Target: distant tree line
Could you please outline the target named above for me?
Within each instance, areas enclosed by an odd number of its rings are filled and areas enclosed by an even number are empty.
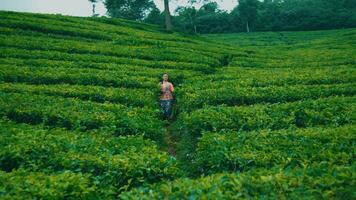
[[[235,8],[230,12],[219,9],[218,5],[215,1],[209,0],[190,0],[188,5],[179,7],[174,11],[174,15],[170,17],[169,6],[169,0],[164,0],[165,10],[162,12],[158,9],[152,0],[103,0],[110,17],[117,17],[141,21],[162,26],[166,26],[169,31],[173,26],[173,29],[190,33],[215,33],[251,31],[282,31],[313,30],[332,29],[356,27],[356,0],[239,0]],[[199,9],[194,6],[198,3],[204,3]],[[178,3],[180,0],[173,0]]]

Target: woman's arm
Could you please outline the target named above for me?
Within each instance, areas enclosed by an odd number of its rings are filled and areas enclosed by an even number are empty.
[[[172,83],[171,82],[170,87],[171,92],[174,92],[174,87]]]

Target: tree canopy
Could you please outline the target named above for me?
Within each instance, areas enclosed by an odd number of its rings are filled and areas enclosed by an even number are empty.
[[[150,11],[154,10],[156,7],[153,1],[154,0],[104,0],[104,4],[107,9],[107,12],[110,17],[116,17],[128,19],[133,20],[142,20],[146,18],[149,15]]]
[[[216,33],[231,32],[254,31],[279,31],[316,30],[346,28],[356,27],[356,0],[239,0],[235,8],[230,12],[219,9],[218,5],[216,1],[208,0],[189,0],[190,4],[178,7],[174,12],[172,18],[172,23],[175,30],[193,33]],[[160,11],[155,5],[153,0],[103,0],[110,16],[142,21],[163,26],[165,25],[165,13]],[[197,3],[203,3],[202,7],[193,6]],[[176,0],[178,4],[181,2]]]

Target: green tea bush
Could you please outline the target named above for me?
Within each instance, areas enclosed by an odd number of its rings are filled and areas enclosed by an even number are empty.
[[[89,18],[76,18],[63,16],[39,15],[32,15],[28,13],[17,13],[13,15],[9,12],[1,12],[0,15],[3,20],[0,26],[7,27],[12,27],[19,31],[29,31],[48,34],[52,36],[67,36],[67,39],[72,37],[92,39],[113,41],[118,44],[139,45],[150,45],[156,47],[179,47],[189,51],[190,50],[199,51],[204,54],[209,53],[218,54],[230,52],[233,53],[232,48],[233,47],[218,43],[210,46],[211,41],[206,41],[199,37],[187,37],[178,33],[168,34],[163,34],[154,26],[147,27],[147,24],[140,23],[138,24],[134,24],[130,21],[121,19]],[[27,18],[26,22],[22,21],[25,16]],[[67,29],[62,29],[64,25]]]
[[[157,184],[150,187],[144,187],[138,188],[120,195],[121,199],[141,199],[145,200],[154,199],[163,199],[167,198],[172,199],[302,199],[352,199],[354,196],[354,185],[355,187],[354,175],[355,165],[349,166],[341,166],[329,165],[325,162],[316,165],[297,167],[293,169],[257,169],[244,173],[222,173],[196,179],[190,179],[186,178],[167,183]]]
[[[314,100],[299,101],[290,103],[264,104],[238,107],[216,106],[207,107],[196,110],[190,113],[181,113],[177,127],[177,128],[187,132],[198,137],[203,131],[216,131],[229,129],[237,131],[248,131],[264,129],[269,129],[273,130],[284,129],[292,127],[297,127],[301,128],[321,125],[332,126],[336,126],[355,122],[355,116],[353,111],[355,108],[355,97],[331,97]]]
[[[353,152],[356,150],[354,144],[356,142],[355,129],[355,125],[345,125],[345,126],[334,128],[318,128],[292,129],[276,131],[271,131],[265,130],[253,132],[233,132],[211,133],[204,133],[198,142],[195,160],[193,161],[196,172],[207,174],[226,171],[244,171],[256,168],[263,168],[268,169],[274,167],[285,168],[299,166],[309,166],[317,163],[326,162],[330,165],[348,165],[353,163]]]
[[[191,93],[187,93],[180,98],[180,107],[184,110],[192,110],[201,108],[206,105],[219,105],[224,104],[229,106],[244,105],[248,105],[260,103],[277,103],[290,102],[307,99],[316,99],[324,97],[335,96],[339,95],[354,96],[356,93],[356,84],[352,83],[352,84],[321,85],[306,85],[284,86],[254,87],[237,87],[233,85],[226,85],[225,87],[202,90],[197,90]]]
[[[40,127],[1,121],[0,129],[2,133],[0,143],[2,147],[0,150],[0,169],[9,172],[22,168],[31,171],[39,171],[51,173],[65,171],[67,170],[78,173],[91,174],[89,180],[96,185],[111,190],[115,193],[140,185],[147,183],[151,183],[166,179],[171,179],[180,175],[175,159],[158,150],[155,144],[140,137],[116,137],[99,132],[86,133],[76,132],[72,132],[61,129],[55,129],[47,130]]]
[[[156,100],[156,95],[151,91],[146,89],[120,88],[112,88],[97,86],[90,86],[70,85],[66,84],[44,85],[32,85],[22,84],[4,83],[0,85],[0,91],[4,92],[13,93],[19,93],[42,94],[52,96],[59,96],[64,97],[75,98],[97,102],[103,103],[105,102],[116,103],[129,106],[140,107],[150,107],[155,108],[157,103]]]
[[[294,68],[264,69],[260,69],[233,67],[227,67],[218,70],[215,74],[207,76],[197,76],[186,81],[184,88],[184,90],[188,90],[188,92],[195,91],[195,90],[214,89],[237,86],[244,87],[259,87],[278,86],[307,85],[332,84],[351,83],[356,83],[356,76],[353,75],[356,73],[356,68],[351,68],[347,66],[340,66],[336,68]]]
[[[0,198],[6,200],[37,199],[96,199],[105,196],[100,196],[96,186],[89,181],[89,176],[85,174],[66,171],[54,174],[48,174],[41,172],[30,172],[22,169],[7,173],[0,170]]]
[[[211,66],[218,65],[219,61],[211,56],[209,57],[199,53],[183,51],[177,48],[149,48],[144,46],[140,47],[131,46],[117,45],[116,48],[108,47],[108,44],[94,44],[81,41],[69,41],[58,39],[51,39],[46,37],[42,38],[35,37],[37,38],[22,36],[0,36],[0,45],[4,47],[14,47],[22,49],[32,50],[55,51],[74,54],[91,54],[121,57],[129,57],[148,60],[167,61],[179,61],[193,63],[203,63]]]
[[[17,122],[22,122],[30,124],[43,124],[52,127],[62,127],[71,130],[76,130],[86,131],[95,129],[117,135],[143,135],[148,138],[158,141],[162,141],[163,131],[161,120],[158,118],[159,114],[157,110],[145,107],[141,108],[130,108],[122,105],[116,104],[88,102],[81,101],[73,98],[66,98],[32,94],[6,93],[0,93],[0,116],[10,119]]]
[[[308,54],[304,48],[300,53],[295,54],[299,56],[303,55],[303,57],[295,58],[291,55],[289,55],[284,58],[278,58],[264,57],[260,58],[256,56],[244,57],[240,57],[236,56],[230,65],[235,66],[245,67],[280,68],[304,68],[309,67],[307,68],[314,67],[333,67],[343,65],[355,65],[355,61],[352,54],[348,54],[344,52],[325,52],[321,55],[316,55],[315,52],[310,52],[311,55]],[[283,54],[281,51],[277,53]],[[309,57],[304,56],[308,55]]]
[[[18,30],[27,30],[34,31],[42,33],[50,34],[56,34],[69,36],[76,37],[80,37],[97,40],[112,40],[115,36],[116,38],[116,34],[104,33],[103,32],[96,29],[89,30],[81,29],[78,27],[71,27],[67,25],[68,27],[64,30],[62,25],[60,25],[56,26],[52,24],[48,24],[48,20],[47,23],[39,23],[39,21],[23,21],[11,19],[3,19],[0,23],[1,28],[2,27],[7,27],[12,28],[16,30],[17,28],[17,32],[22,33],[22,32]],[[20,34],[23,35],[25,34]]]
[[[165,61],[147,60],[132,58],[110,56],[90,54],[75,54],[63,52],[56,51],[34,50],[29,50],[10,47],[4,48],[0,48],[0,57],[11,58],[15,58],[28,60],[29,59],[48,59],[58,61],[66,61],[78,63],[79,62],[83,63],[75,64],[73,68],[97,68],[98,64],[116,64],[124,65],[125,68],[129,67],[133,65],[137,65],[136,68],[141,66],[158,69],[165,70],[173,69],[188,70],[200,71],[204,72],[213,70],[213,68],[206,64],[200,63],[177,62],[171,61]],[[48,63],[42,63],[35,66],[48,66]],[[109,69],[107,68],[113,69],[113,67],[106,67],[101,65],[100,68]],[[30,65],[32,64],[27,62],[26,65]],[[51,61],[49,65],[53,65]],[[69,65],[65,65],[64,67]]]
[[[115,71],[91,69],[83,69],[53,68],[21,67],[6,65],[0,65],[0,81],[5,82],[29,83],[32,84],[61,84],[82,85],[91,85],[111,87],[138,88],[157,88],[157,78],[148,77],[140,76],[132,76],[123,74],[119,71]]]

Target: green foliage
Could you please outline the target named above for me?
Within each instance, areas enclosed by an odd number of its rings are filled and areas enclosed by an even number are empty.
[[[190,72],[191,70],[198,71],[206,71],[210,69],[209,65],[203,64],[199,64],[179,62],[167,61],[151,61],[136,59],[121,58],[110,56],[97,55],[85,54],[76,54],[57,52],[46,51],[36,50],[32,50],[30,55],[28,50],[24,50],[8,47],[10,48],[2,49],[0,47],[0,52],[4,55],[8,55],[6,58],[7,63],[9,59],[16,59],[16,62],[10,62],[19,65],[23,65],[39,67],[48,66],[72,68],[86,68],[120,70],[127,73],[134,71],[137,73],[134,69],[137,67],[141,67],[141,73],[146,73],[147,71],[151,71],[155,70],[157,75],[157,69],[163,69],[167,71],[172,71],[172,69],[180,69],[181,72],[189,66]],[[41,59],[40,63],[37,61]],[[57,63],[62,62],[59,64]]]
[[[257,13],[258,7],[260,2],[257,0],[240,0],[238,1],[238,5],[236,8],[239,16],[243,21],[246,26],[248,32],[250,31],[249,24],[251,24],[255,22],[257,17]]]
[[[336,126],[355,122],[355,116],[353,112],[355,108],[355,97],[331,97],[329,98],[323,98],[315,100],[311,100],[299,101],[291,103],[262,104],[258,104],[250,106],[233,107],[221,106],[214,106],[208,107],[188,113],[182,113],[180,116],[178,128],[188,131],[192,134],[198,136],[205,131],[216,131],[230,129],[237,131],[249,131],[263,129],[268,129],[275,130],[293,127],[306,127],[322,125],[332,125]]]
[[[4,92],[13,93],[24,93],[39,94],[43,94],[51,96],[59,96],[71,98],[71,97],[86,100],[103,103],[105,102],[116,103],[136,107],[143,107],[145,106],[154,108],[156,103],[156,97],[152,91],[145,89],[122,88],[118,88],[95,86],[90,86],[70,85],[66,84],[44,85],[33,85],[21,84],[5,83],[0,85],[0,91]]]
[[[144,22],[152,24],[156,24],[162,26],[163,26],[165,22],[164,16],[165,18],[163,11],[161,14],[161,12],[155,5],[153,8],[144,20]]]
[[[19,67],[8,65],[0,65],[1,74],[4,74],[0,77],[0,81],[7,82],[29,83],[32,84],[54,84],[59,83],[75,85],[90,85],[112,87],[137,88],[151,88],[156,86],[156,78],[152,78],[141,76],[131,76],[121,73],[117,71],[109,71],[93,69],[75,69],[59,67],[57,68],[46,68],[30,67],[22,66],[24,67]]]
[[[0,12],[0,132],[0,199],[152,199],[156,198],[199,199],[211,198],[222,199],[254,198],[269,199],[294,199],[302,197],[310,199],[331,198],[352,199],[354,164],[355,78],[354,29],[327,31],[211,35],[207,37],[194,36],[177,33],[163,34],[161,29],[155,26],[127,20],[102,17],[88,18],[8,12]],[[158,105],[159,85],[163,73],[168,73],[175,87],[178,120],[166,125],[162,120]],[[216,4],[210,2],[197,11],[197,21],[202,24],[206,19],[221,24],[219,20],[228,21],[228,14],[217,9]],[[169,148],[177,147],[177,160],[165,152],[165,142],[169,143]],[[208,175],[194,180],[181,177],[187,175],[191,178]],[[216,19],[215,12],[220,12],[222,18]]]
[[[0,116],[10,119],[17,122],[22,122],[30,124],[43,124],[52,127],[62,127],[71,130],[77,130],[86,131],[95,129],[116,135],[135,135],[139,134],[143,135],[147,138],[153,139],[157,141],[162,141],[163,132],[162,123],[158,118],[159,114],[157,110],[148,107],[138,108],[131,108],[118,104],[102,103],[98,103],[86,101],[82,101],[72,98],[64,98],[56,96],[51,96],[31,94],[7,93],[0,93],[0,108],[1,106]]]
[[[216,3],[211,1],[206,1],[198,10],[190,5],[179,7],[173,19],[176,30],[192,33],[215,33],[261,31],[293,31],[318,30],[348,28],[356,28],[356,9],[354,0],[264,0],[239,0],[235,7],[231,12],[223,11],[217,8]],[[160,24],[158,20],[152,23]]]
[[[159,184],[149,187],[138,188],[126,193],[121,194],[121,199],[163,199],[168,197],[174,199],[256,199],[298,199],[302,198],[309,199],[352,199],[354,196],[354,191],[355,182],[354,177],[355,165],[349,166],[331,166],[324,162],[317,165],[298,167],[292,170],[272,169],[273,170],[260,169],[252,170],[246,173],[233,173],[231,174],[225,173],[199,178],[195,180],[186,178],[167,183]]]
[[[193,169],[197,172],[205,174],[211,174],[216,172],[231,171],[245,171],[257,168],[263,168],[267,169],[277,166],[282,169],[289,168],[293,168],[297,166],[308,166],[322,162],[326,162],[330,165],[347,165],[353,163],[353,152],[356,150],[354,145],[356,141],[355,132],[355,128],[352,124],[336,128],[320,128],[292,129],[276,131],[270,131],[266,130],[255,132],[232,132],[210,133],[205,133],[198,142],[197,151]]]
[[[203,199],[207,198],[226,199],[244,199],[248,198],[275,199],[297,199],[301,197],[309,199],[332,198],[349,198],[354,195],[352,189],[354,182],[351,178],[354,170],[353,156],[355,139],[355,116],[354,91],[355,75],[353,45],[354,29],[333,31],[269,33],[209,35],[208,38],[230,44],[234,44],[237,49],[227,67],[219,68],[213,75],[189,77],[178,91],[181,112],[174,129],[179,132],[178,157],[183,163],[183,169],[189,172],[190,177],[198,179],[180,179],[173,182],[138,188],[121,195],[125,199],[144,199],[165,197],[187,199]],[[226,174],[226,172],[240,172],[237,174]],[[202,178],[196,178],[202,175],[210,175]]]
[[[142,20],[145,16],[146,13],[154,8],[154,2],[151,0],[137,0],[133,1],[129,0],[105,0],[104,3],[108,13],[110,17],[116,17],[128,19],[133,20]]]
[[[323,68],[280,68],[276,69],[264,68],[256,69],[252,68],[230,67],[222,68],[219,72],[212,75],[201,77],[192,77],[187,80],[184,89],[187,93],[194,92],[194,90],[199,89],[205,90],[210,89],[236,86],[237,87],[269,87],[286,86],[295,87],[298,85],[306,85],[315,86],[324,84],[329,85],[333,84],[352,83],[356,81],[354,74],[355,72],[355,68],[344,66],[339,66],[334,68],[327,67]]]
[[[234,85],[228,85],[220,88],[195,90],[192,92],[185,95],[181,99],[180,105],[183,110],[192,110],[201,108],[207,105],[220,105],[222,104],[230,106],[246,105],[250,105],[258,103],[277,103],[290,102],[307,99],[316,99],[324,97],[335,96],[339,95],[352,96],[356,95],[355,84],[322,85],[305,85],[283,86],[255,87],[237,87]]]
[[[99,132],[86,133],[66,131],[62,129],[55,129],[47,130],[37,126],[32,126],[1,121],[1,132],[0,169],[9,172],[9,177],[17,169],[23,168],[30,171],[52,173],[66,171],[68,170],[77,173],[81,173],[90,175],[89,179],[91,184],[101,188],[96,189],[96,193],[103,195],[113,195],[118,193],[122,190],[126,190],[132,187],[148,183],[156,182],[165,179],[171,179],[179,175],[176,161],[165,153],[159,152],[153,142],[149,142],[141,137],[117,137]],[[80,180],[73,183],[81,184]],[[35,172],[34,178],[38,178]],[[59,190],[58,193],[65,192]]]
[[[0,23],[0,33],[3,32],[7,35],[11,32],[13,39],[18,39],[20,43],[25,37],[16,37],[16,35],[24,36],[27,34],[43,37],[32,38],[33,40],[26,49],[32,48],[41,49],[47,49],[49,48],[64,51],[75,52],[83,54],[85,52],[105,54],[117,55],[129,53],[133,58],[137,58],[140,54],[146,58],[150,55],[153,60],[159,60],[159,56],[167,56],[171,53],[171,56],[179,56],[184,52],[189,54],[196,53],[192,59],[197,59],[201,58],[198,63],[206,63],[206,61],[213,61],[212,57],[217,58],[232,49],[224,45],[218,44],[212,45],[207,41],[196,39],[178,34],[173,34],[165,35],[146,24],[136,24],[130,21],[120,20],[114,20],[102,18],[86,19],[60,16],[60,18],[49,15],[37,15],[24,13],[0,12],[0,16],[4,19]],[[108,48],[108,45],[114,44],[124,49]],[[7,44],[11,46],[22,45],[5,41],[1,44]],[[163,54],[152,55],[152,51],[163,52]],[[45,39],[45,43],[37,43]],[[63,46],[59,45],[58,42],[63,42]],[[26,22],[23,21],[23,17],[26,17]],[[173,61],[179,61],[175,57]],[[168,61],[166,58],[161,61]],[[187,58],[182,61],[186,62]],[[166,51],[171,48],[173,50]]]
[[[0,171],[0,198],[5,200],[36,199],[92,199],[99,198],[96,186],[90,183],[88,175],[66,171],[54,174],[48,174],[41,172],[30,172],[22,169],[7,173]]]
[[[213,65],[218,63],[218,60],[198,53],[194,56],[189,56],[193,52],[186,51],[182,51],[177,48],[149,48],[145,47],[123,46],[116,46],[119,50],[108,47],[106,43],[92,45],[91,43],[87,43],[82,41],[79,42],[45,38],[45,41],[42,37],[36,38],[31,37],[31,41],[27,36],[8,36],[4,37],[0,37],[0,45],[4,47],[14,47],[22,49],[33,50],[57,51],[66,53],[87,54],[97,54],[106,56],[125,57],[131,57],[135,58],[148,60],[167,61],[181,61],[195,63],[203,63],[209,65]]]

